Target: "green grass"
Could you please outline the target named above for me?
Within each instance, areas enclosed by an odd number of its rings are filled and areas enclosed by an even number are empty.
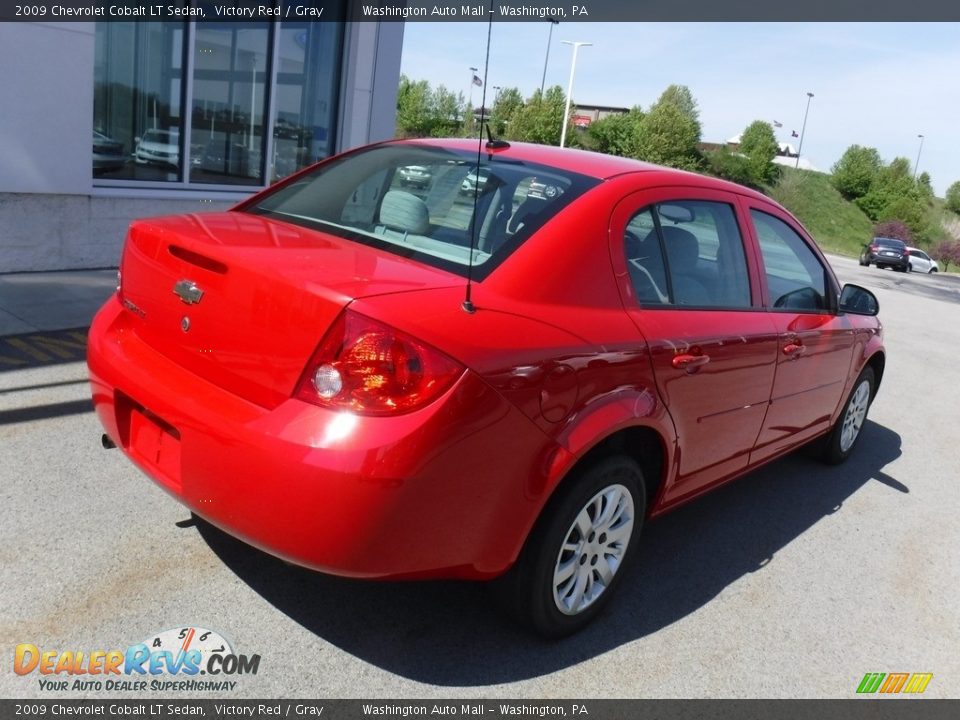
[[[872,236],[873,223],[857,206],[843,198],[830,182],[830,177],[826,174],[784,167],[779,183],[768,191],[769,195],[789,210],[801,221],[823,250],[852,257],[858,256],[862,247]]]
[[[766,190],[767,194],[792,212],[804,225],[823,249],[833,253],[854,257],[858,256],[864,243],[873,237],[873,222],[853,203],[844,199],[832,185],[827,174],[784,167],[778,185]],[[957,222],[957,216],[946,208],[943,198],[934,198],[928,210],[929,238],[915,241],[918,246],[928,251],[940,240],[951,237],[944,227],[945,222]]]

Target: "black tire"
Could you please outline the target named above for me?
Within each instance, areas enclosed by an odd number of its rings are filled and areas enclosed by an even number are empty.
[[[596,617],[613,594],[633,555],[646,513],[646,495],[643,474],[636,462],[626,456],[614,456],[599,460],[566,480],[543,510],[514,567],[497,582],[498,593],[507,610],[521,622],[546,638],[560,638],[579,631]],[[632,503],[632,525],[627,536],[616,543],[623,549],[615,566],[617,548],[599,528],[583,538],[573,524],[585,510],[597,529],[596,520],[605,516],[607,497],[600,500],[601,508],[590,514],[599,495],[605,490],[618,498],[614,516],[623,505],[621,516],[609,531],[623,530]],[[588,588],[599,588],[591,601],[581,592],[583,606],[562,612],[557,596],[564,594],[561,587],[573,582],[572,587],[580,585],[579,577],[588,577]],[[560,573],[560,565],[572,563],[573,571],[569,580],[555,584],[555,571]],[[577,551],[564,550],[567,539],[579,537]],[[611,572],[612,578],[604,584],[600,573]],[[626,501],[623,490],[628,491],[630,503]],[[603,551],[604,542],[609,551]]]
[[[931,267],[928,273],[929,274],[933,274],[938,272],[937,268],[935,267]]]
[[[875,382],[875,375],[872,367],[866,366],[859,375],[834,426],[824,439],[821,459],[826,463],[832,465],[840,464],[848,458],[855,448],[860,438],[874,394]],[[848,422],[856,424],[855,433],[851,443],[844,435],[844,429]],[[866,403],[862,408],[862,416],[857,423],[855,417],[847,417],[852,413],[857,416],[861,403]],[[861,389],[866,382],[866,398],[861,397]]]

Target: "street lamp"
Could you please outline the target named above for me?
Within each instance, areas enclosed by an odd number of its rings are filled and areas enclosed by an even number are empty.
[[[565,107],[562,125],[560,145],[562,149],[565,145],[566,134],[570,109],[572,92],[578,52],[579,48],[583,46],[591,46],[593,43],[574,41],[562,41],[562,43],[573,46],[573,51],[570,74],[568,84]]]
[[[805,112],[797,156],[795,168],[799,168],[799,161],[801,156],[806,125],[810,102],[814,94],[810,92],[806,92],[808,99]]]
[[[550,51],[552,40],[552,33],[554,25],[558,25],[559,21],[552,17],[546,18],[550,25],[544,66],[540,90],[542,98],[545,85],[545,80],[549,58]]]
[[[915,167],[914,176],[914,180],[916,180],[919,167],[919,163],[920,157],[922,151],[924,136],[923,134],[918,134],[918,138],[920,139],[920,143],[916,162]]]

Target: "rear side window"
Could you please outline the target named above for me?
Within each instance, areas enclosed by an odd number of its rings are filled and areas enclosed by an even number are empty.
[[[762,255],[771,304],[774,309],[817,312],[829,310],[827,271],[801,236],[782,220],[761,211],[751,210],[751,216],[756,229]]]
[[[599,181],[578,174],[512,159],[505,155],[483,155],[478,168],[476,154],[411,144],[378,146],[350,154],[319,166],[315,171],[258,199],[257,204],[244,210],[320,230],[464,275],[472,262],[474,278],[481,280],[546,222]]]
[[[741,235],[733,208],[729,204],[707,201],[677,200],[645,208],[632,217],[625,230],[624,244],[627,267],[637,300],[641,305],[719,308],[747,308],[751,306],[749,279]]]

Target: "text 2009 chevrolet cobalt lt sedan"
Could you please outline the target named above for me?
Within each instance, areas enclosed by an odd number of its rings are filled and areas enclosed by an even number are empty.
[[[320,163],[225,212],[141,220],[131,226],[123,255],[119,290],[100,311],[90,332],[89,361],[95,407],[108,437],[155,481],[194,512],[239,538],[291,562],[330,573],[367,578],[498,578],[515,611],[544,635],[563,635],[586,625],[611,595],[636,547],[643,522],[817,438],[828,461],[840,462],[853,450],[885,367],[876,298],[858,286],[841,287],[815,244],[791,214],[759,193],[721,181],[614,157],[540,146],[490,142],[479,156],[476,141],[396,141],[364,148]],[[415,195],[404,190],[401,171],[423,166],[433,179],[427,192]],[[459,190],[478,162],[487,180],[466,197]]]

